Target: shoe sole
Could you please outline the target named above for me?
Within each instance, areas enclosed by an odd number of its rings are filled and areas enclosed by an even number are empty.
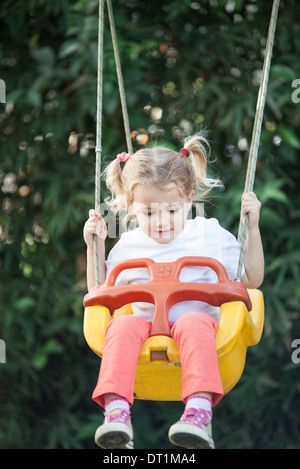
[[[121,429],[119,423],[109,423],[109,429],[100,427],[96,430],[95,437],[95,443],[104,449],[123,449],[130,448],[131,445],[127,445],[133,440],[133,435],[128,426],[125,430],[124,428],[124,424],[121,424]]]
[[[169,440],[175,445],[183,447],[189,449],[213,449],[215,448],[213,440],[206,432],[201,429],[197,428],[198,429],[191,428],[191,424],[185,424],[181,423],[170,428],[169,433]]]

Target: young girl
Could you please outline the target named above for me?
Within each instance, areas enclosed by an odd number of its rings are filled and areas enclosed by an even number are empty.
[[[205,137],[198,134],[185,139],[183,150],[177,152],[164,147],[144,148],[131,155],[123,153],[117,156],[105,170],[106,182],[112,196],[109,202],[116,212],[125,211],[127,220],[137,220],[138,228],[125,232],[110,252],[105,263],[105,239],[107,235],[107,228],[101,215],[91,209],[84,227],[84,238],[87,245],[87,281],[89,290],[95,286],[93,234],[98,236],[101,275],[103,280],[116,262],[132,258],[150,258],[157,262],[171,262],[185,256],[205,256],[215,258],[223,264],[231,281],[236,277],[240,246],[233,235],[221,227],[216,219],[209,219],[199,216],[192,220],[187,217],[193,201],[203,202],[211,188],[221,183],[207,176],[207,159],[209,155],[209,145]],[[169,439],[173,444],[188,448],[214,448],[211,429],[212,407],[218,403],[224,394],[219,373],[215,341],[220,309],[198,301],[185,301],[174,305],[169,312],[171,332],[180,352],[182,372],[182,400],[186,404],[182,418],[169,429]],[[93,399],[105,408],[105,421],[96,431],[95,440],[98,445],[107,449],[129,447],[133,439],[133,432],[130,419],[130,408],[134,402],[133,391],[136,365],[142,344],[149,335],[155,306],[147,303],[133,303],[133,316],[124,315],[114,318],[107,327],[104,348],[98,382],[93,394]],[[242,281],[247,288],[258,288],[263,281],[264,260],[259,228],[260,203],[253,192],[242,195],[241,213],[243,218],[247,212],[249,216]],[[179,279],[184,282],[216,282],[216,276],[211,269],[203,267],[184,268]],[[148,270],[143,268],[123,271],[118,278],[117,284],[146,283],[149,279]]]

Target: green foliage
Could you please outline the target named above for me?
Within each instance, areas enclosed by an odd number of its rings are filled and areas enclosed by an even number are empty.
[[[0,17],[3,25],[0,32],[1,77],[6,83],[6,104],[0,104],[1,152],[0,171],[1,205],[0,225],[1,289],[0,338],[6,342],[6,364],[0,364],[0,448],[94,448],[93,435],[102,418],[101,410],[90,398],[98,373],[99,361],[86,344],[82,334],[83,298],[85,291],[85,248],[81,232],[89,209],[94,203],[94,156],[96,101],[98,2],[91,0],[19,1],[5,0],[1,3]],[[118,0],[113,2],[129,111],[131,129],[145,129],[151,144],[161,139],[176,147],[185,135],[204,126],[209,129],[215,162],[211,166],[223,179],[227,190],[215,194],[206,214],[218,218],[222,225],[236,234],[260,76],[272,1],[223,0],[130,2]],[[300,49],[299,28],[300,10],[297,0],[281,0],[260,148],[255,190],[262,203],[261,228],[266,260],[266,274],[263,286],[266,308],[266,321],[263,339],[257,347],[249,350],[246,368],[241,381],[214,411],[214,433],[217,448],[299,448],[299,364],[292,363],[292,341],[300,336],[300,297],[299,192],[297,187],[299,171],[299,104],[292,102],[292,82],[300,76],[300,65],[297,54]],[[103,153],[105,161],[126,148],[109,26],[106,20],[104,46],[104,82]],[[180,416],[182,404],[136,402],[133,411],[137,448],[170,448],[166,430]]]

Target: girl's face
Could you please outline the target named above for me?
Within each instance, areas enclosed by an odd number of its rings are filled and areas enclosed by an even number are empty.
[[[145,185],[138,185],[134,190],[134,198],[132,206],[133,212],[137,218],[139,226],[145,234],[160,244],[167,244],[177,237],[182,231],[185,225],[187,218],[189,209],[191,208],[194,192],[192,192],[187,196],[179,191],[176,185],[172,184],[163,190]]]

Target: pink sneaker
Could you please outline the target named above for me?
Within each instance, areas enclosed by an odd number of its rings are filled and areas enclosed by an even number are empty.
[[[111,413],[105,416],[104,423],[96,430],[95,437],[95,443],[99,446],[106,449],[133,449],[133,433],[132,426],[130,420],[130,413],[125,410],[121,410],[120,412]]]
[[[191,409],[185,410],[180,420],[170,427],[169,434],[170,442],[176,445],[191,449],[215,449],[214,442],[212,438],[211,421],[211,413],[203,409],[199,409],[189,408]]]

